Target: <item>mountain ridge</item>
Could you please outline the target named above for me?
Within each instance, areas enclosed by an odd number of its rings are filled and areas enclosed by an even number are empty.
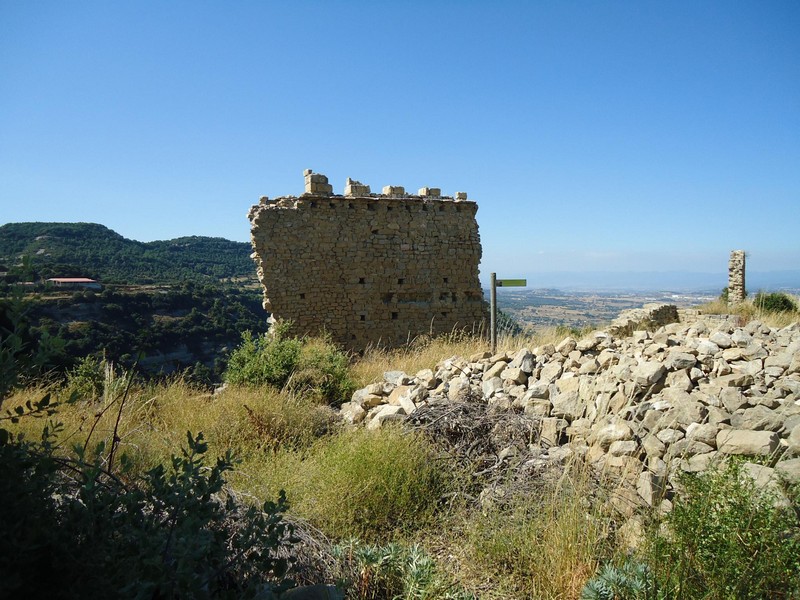
[[[102,224],[81,222],[20,222],[0,225],[0,266],[4,266],[12,277],[18,276],[21,280],[33,280],[59,276],[87,276],[109,283],[125,283],[140,284],[192,280],[196,281],[232,278],[255,278],[255,268],[250,256],[251,248],[249,243],[231,241],[221,237],[185,236],[173,239],[144,242],[128,239]]]

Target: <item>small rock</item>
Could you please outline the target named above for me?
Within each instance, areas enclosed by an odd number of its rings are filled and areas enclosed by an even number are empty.
[[[597,444],[606,452],[612,443],[618,441],[633,440],[633,431],[626,422],[618,421],[607,425],[599,429],[592,434],[591,439],[592,443]]]
[[[611,456],[636,456],[639,452],[639,446],[635,441],[631,440],[625,441],[614,441],[609,447],[608,454]]]
[[[492,397],[496,392],[503,389],[503,380],[499,377],[495,377],[483,381],[481,385],[482,392],[484,397],[488,399]]]
[[[658,362],[650,361],[646,361],[639,365],[633,372],[633,378],[636,384],[642,387],[648,387],[660,381],[666,372],[664,365]]]
[[[675,351],[673,350],[668,353],[663,365],[668,369],[674,371],[686,369],[689,369],[695,366],[697,360],[695,356],[686,352]]]
[[[484,373],[482,377],[483,381],[491,379],[495,377],[499,377],[502,372],[506,369],[507,363],[503,361],[497,361],[488,369]]]
[[[571,352],[576,349],[577,345],[577,341],[571,337],[567,337],[555,347],[555,351],[566,357]]]
[[[354,402],[346,402],[341,405],[340,412],[342,418],[351,424],[357,424],[362,422],[366,416],[367,411],[358,404]]]
[[[406,373],[402,371],[397,370],[395,371],[388,371],[384,373],[384,380],[387,382],[397,386],[400,385],[406,385],[411,383],[411,379]]]

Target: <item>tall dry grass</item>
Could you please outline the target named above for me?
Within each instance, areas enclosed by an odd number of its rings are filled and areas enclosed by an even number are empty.
[[[770,327],[781,328],[800,322],[800,311],[790,311],[778,312],[768,311],[757,305],[754,296],[748,298],[743,302],[734,304],[720,298],[696,307],[703,314],[728,314],[740,316],[740,323],[744,325],[753,320],[757,320]],[[800,296],[787,294],[794,302],[796,306],[800,306]]]
[[[416,338],[403,347],[389,350],[378,347],[370,347],[353,364],[351,368],[354,379],[359,387],[381,380],[384,372],[392,370],[402,370],[411,376],[424,369],[435,369],[436,365],[446,359],[455,356],[466,358],[479,353],[490,351],[490,341],[479,335],[454,333],[450,335],[431,338],[423,336]],[[592,329],[575,330],[563,327],[546,327],[530,333],[517,335],[509,334],[498,334],[496,353],[512,353],[526,347],[530,349],[547,344],[556,344],[569,336],[581,337],[590,333]]]
[[[60,445],[66,453],[75,445],[93,447],[102,442],[109,446],[116,430],[119,441],[119,453],[126,453],[137,471],[141,471],[168,460],[172,454],[179,454],[186,440],[187,431],[194,433],[203,432],[208,443],[210,455],[223,455],[229,448],[242,458],[254,454],[266,454],[278,448],[293,449],[305,448],[334,427],[335,417],[332,409],[309,399],[268,388],[230,388],[220,395],[212,395],[196,388],[180,379],[165,383],[132,386],[127,395],[117,394],[103,400],[66,403],[66,391],[56,389],[32,388],[16,392],[4,402],[4,409],[12,409],[49,392],[61,404],[52,420],[64,425],[59,436]],[[40,437],[44,420],[28,418],[9,429],[32,440]]]
[[[612,544],[613,523],[603,506],[591,505],[587,500],[592,492],[589,474],[585,467],[575,462],[558,481],[548,484],[537,495],[521,495],[512,499],[508,504],[469,513],[465,522],[460,578],[475,588],[483,588],[481,598],[535,598],[545,600],[565,600],[578,598],[581,590],[602,562],[618,557],[621,551]],[[493,582],[486,590],[486,580]]]

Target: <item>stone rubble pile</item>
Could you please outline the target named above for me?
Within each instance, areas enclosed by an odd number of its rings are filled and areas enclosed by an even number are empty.
[[[744,465],[758,485],[775,491],[780,502],[782,484],[800,482],[800,323],[776,330],[754,320],[740,328],[733,320],[707,319],[700,315],[696,319],[659,326],[654,332],[639,329],[624,337],[601,331],[579,340],[569,337],[557,344],[492,355],[486,352],[465,358],[455,357],[413,375],[394,370],[384,374],[384,380],[354,392],[352,400],[341,407],[341,415],[347,421],[374,429],[394,421],[402,421],[428,403],[457,400],[467,393],[477,395],[495,411],[513,411],[528,420],[539,438],[527,448],[515,448],[506,453],[523,460],[527,456],[581,456],[594,468],[622,484],[614,504],[630,515],[637,506],[651,505],[668,512],[678,472],[701,472],[728,456],[756,457]],[[655,312],[677,314],[673,307]]]

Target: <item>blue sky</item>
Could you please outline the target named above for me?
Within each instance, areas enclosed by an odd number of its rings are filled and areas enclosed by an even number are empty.
[[[339,194],[348,176],[373,186],[440,187],[447,194],[465,190],[476,201],[483,248],[482,275],[528,276],[557,271],[725,271],[730,249],[747,249],[750,268],[762,271],[800,268],[800,2],[717,2],[474,2],[466,1],[276,2],[117,2],[0,0],[0,221],[86,221],[103,223],[129,238],[146,241],[196,234],[249,240],[248,208],[260,198],[303,193],[303,168],[326,174]]]

